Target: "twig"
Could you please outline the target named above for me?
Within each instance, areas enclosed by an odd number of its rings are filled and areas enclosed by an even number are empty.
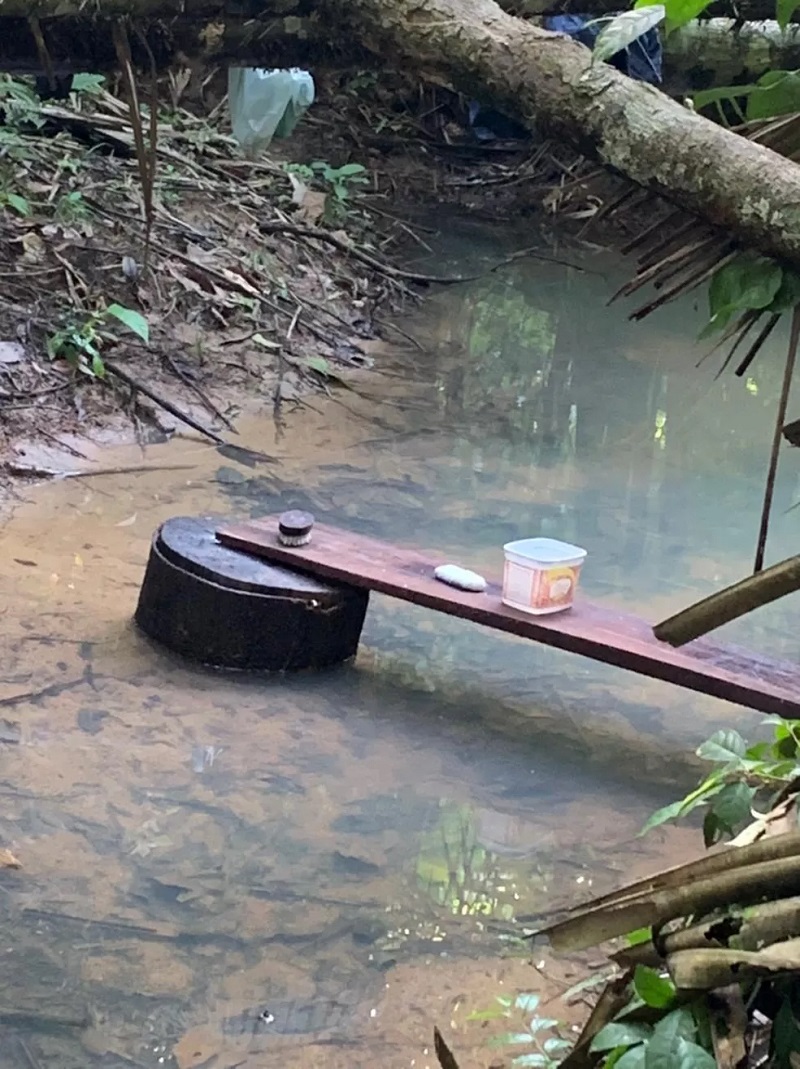
[[[6,708],[15,706],[24,702],[33,702],[41,698],[58,695],[82,685],[88,681],[85,672],[81,677],[67,682],[60,682],[47,685],[37,690],[25,692],[0,699],[0,707]]]
[[[387,264],[331,233],[317,228],[304,227],[286,223],[262,223],[259,228],[262,233],[286,233],[297,237],[318,240],[329,244],[366,264],[376,271],[394,279],[412,282],[424,285],[437,284],[447,285],[475,281],[523,256],[531,256],[584,272],[586,269],[576,264],[538,253],[531,249],[525,249],[513,254],[486,271],[478,274],[457,276],[437,276],[404,270]]]
[[[27,476],[37,478],[86,478],[90,477],[141,473],[151,471],[165,471],[194,470],[197,465],[185,464],[163,465],[139,465],[80,470],[60,470],[37,466],[18,465],[12,461],[2,462],[3,469],[14,475]]]
[[[201,388],[197,383],[192,380],[190,376],[186,375],[169,355],[165,355],[166,361],[170,369],[181,382],[196,393],[211,413],[215,416],[230,430],[235,433],[235,428],[226,415],[221,411]]]
[[[141,393],[174,416],[211,440],[218,445],[226,444],[224,439],[183,411],[171,402],[157,394],[152,390],[131,376],[109,360],[104,360],[106,371],[117,377],[133,389]]]
[[[800,340],[800,304],[793,311],[789,344],[781,393],[779,400],[763,503],[754,567],[755,575],[762,571],[776,474],[782,435],[782,429],[785,423],[787,406],[796,359],[798,344]]]
[[[130,120],[143,194],[145,222],[145,262],[147,264],[154,216],[153,198],[154,174],[154,157],[145,145],[140,109],[129,39],[123,23],[115,20],[112,24],[112,37],[119,65],[122,72],[128,99]],[[154,119],[151,108],[150,136],[152,140],[152,126]]]

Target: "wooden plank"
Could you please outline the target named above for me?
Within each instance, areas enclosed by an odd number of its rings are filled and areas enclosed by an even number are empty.
[[[362,587],[499,630],[768,713],[794,718],[800,717],[800,666],[760,656],[738,647],[718,645],[702,638],[676,650],[654,638],[650,624],[640,618],[579,598],[571,610],[548,616],[532,616],[502,605],[500,583],[491,582],[487,591],[479,594],[453,589],[433,578],[433,569],[447,559],[316,523],[309,545],[293,549],[279,544],[277,537],[277,515],[243,524],[226,524],[217,528],[217,537],[225,544],[320,577]]]

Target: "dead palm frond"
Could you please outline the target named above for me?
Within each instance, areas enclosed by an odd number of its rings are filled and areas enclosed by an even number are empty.
[[[611,297],[611,302],[631,296],[646,287],[651,287],[656,294],[630,313],[629,319],[641,320],[666,304],[702,286],[722,267],[734,259],[741,250],[728,234],[680,211],[654,195],[647,195],[643,202],[637,195],[637,187],[629,187],[615,197],[594,219],[619,219],[629,213],[632,204],[653,203],[656,218],[630,240],[621,250],[624,255],[636,254],[636,273]],[[734,127],[734,131],[800,165],[800,113],[747,123]],[[734,320],[704,359],[728,341],[732,344],[721,365],[720,372],[729,366],[735,353],[764,314],[747,310]],[[766,322],[754,337],[743,358],[733,367],[736,376],[743,376],[781,317],[766,313]]]

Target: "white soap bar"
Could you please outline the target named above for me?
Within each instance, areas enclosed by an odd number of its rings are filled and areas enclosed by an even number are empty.
[[[474,572],[453,564],[445,564],[437,567],[434,572],[435,578],[451,586],[461,589],[474,592],[482,592],[486,590],[487,584],[485,578]]]

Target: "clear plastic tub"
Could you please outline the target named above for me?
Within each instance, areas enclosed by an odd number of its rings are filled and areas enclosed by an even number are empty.
[[[524,612],[538,615],[564,611],[572,606],[582,566],[587,555],[586,549],[548,538],[531,538],[508,543],[503,547],[505,557],[502,596],[503,603]]]

